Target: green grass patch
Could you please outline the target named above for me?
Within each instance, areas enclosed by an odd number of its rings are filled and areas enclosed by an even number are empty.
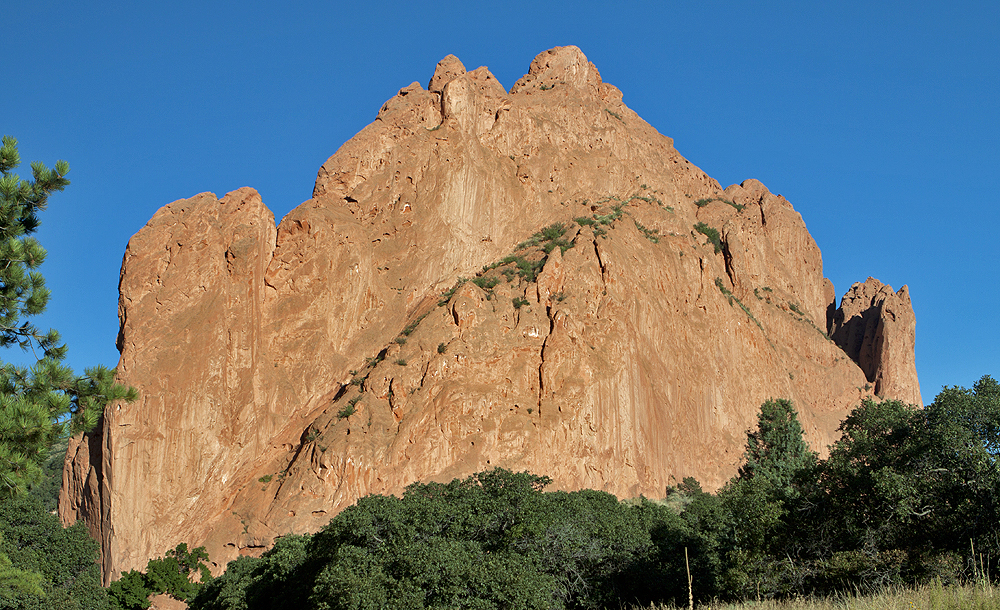
[[[345,419],[349,417],[355,413],[357,409],[358,404],[363,397],[360,395],[347,402],[347,404],[339,411],[337,415],[338,419]]]
[[[569,241],[564,238],[567,228],[563,223],[554,223],[531,236],[532,237],[515,247],[515,251],[523,250],[534,247],[540,247],[544,250],[545,254],[549,254],[555,247],[559,247],[562,254],[574,245]]]

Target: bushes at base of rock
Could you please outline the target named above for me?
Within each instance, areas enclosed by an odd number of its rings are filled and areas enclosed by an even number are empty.
[[[789,400],[770,400],[762,406],[756,430],[750,430],[740,472],[717,494],[706,493],[691,477],[668,489],[665,501],[619,500],[607,493],[590,490],[542,493],[549,478],[497,469],[450,483],[411,484],[402,497],[365,496],[315,535],[283,537],[259,559],[239,558],[190,602],[195,610],[435,608],[597,608],[661,602],[687,603],[687,565],[691,567],[695,600],[790,597],[936,582],[981,582],[1000,569],[1000,385],[987,375],[971,389],[947,388],[923,410],[895,401],[865,401],[840,425],[843,436],[820,461],[802,439],[802,427]]]
[[[193,598],[211,578],[210,572],[204,562],[209,559],[204,547],[198,547],[190,551],[186,543],[181,543],[162,558],[148,560],[145,573],[134,570],[122,574],[121,578],[107,588],[113,610],[143,610],[150,606],[149,597],[156,594],[167,594],[181,601],[187,601]],[[200,575],[200,582],[193,582],[192,577]]]
[[[649,536],[648,522],[676,518],[669,508],[646,502],[624,503],[608,493],[591,490],[543,493],[547,478],[497,469],[445,484],[413,484],[402,497],[368,496],[340,514],[316,535],[284,537],[259,559],[242,558],[230,564],[225,574],[212,582],[191,602],[191,608],[208,610],[270,608],[426,608],[433,607],[526,608],[603,607],[627,599],[631,582],[648,582],[656,548]]]
[[[0,500],[0,557],[6,556],[9,565],[0,576],[0,607],[22,610],[45,610],[61,608],[78,608],[82,610],[105,610],[108,606],[108,598],[101,584],[97,543],[90,538],[82,522],[64,529],[56,516],[45,511],[40,500],[29,495]],[[38,587],[43,594],[38,596]]]

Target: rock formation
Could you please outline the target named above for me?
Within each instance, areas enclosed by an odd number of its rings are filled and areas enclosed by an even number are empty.
[[[870,276],[865,283],[855,283],[842,299],[840,307],[833,316],[830,333],[834,341],[858,364],[873,387],[876,395],[890,397],[914,404],[922,404],[916,370],[914,354],[915,336],[915,321],[907,286],[903,286],[898,292]]]
[[[861,356],[845,351],[825,334],[836,295],[823,274],[820,252],[793,206],[752,179],[725,189],[675,151],[672,142],[637,116],[575,46],[542,52],[508,93],[485,67],[468,72],[453,55],[440,62],[427,89],[414,82],[385,103],[374,122],[341,147],[319,170],[313,195],[277,225],[255,191],[246,187],[219,199],[207,193],[166,205],[130,240],[121,271],[119,379],[140,389],[140,401],[107,409],[100,429],[73,442],[67,456],[60,513],[66,523],[83,518],[101,543],[105,578],[113,578],[182,542],[207,546],[217,572],[238,555],[259,553],[279,534],[316,530],[361,495],[397,493],[414,480],[446,480],[496,466],[550,475],[558,489],[598,488],[623,496],[662,496],[666,486],[689,475],[716,489],[734,473],[760,404],[772,396],[793,399],[810,442],[820,450],[831,442],[840,419],[866,395],[872,369],[877,389],[910,400],[917,383],[912,364],[912,315],[907,298],[845,300],[846,319],[882,320]],[[903,320],[901,332],[884,319]]]

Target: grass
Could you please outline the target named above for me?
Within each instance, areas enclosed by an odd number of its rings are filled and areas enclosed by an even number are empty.
[[[545,254],[549,254],[555,247],[559,247],[563,255],[567,249],[574,247],[572,243],[564,238],[567,228],[563,223],[555,223],[534,234],[527,240],[518,245],[515,249],[517,251],[533,247],[540,247],[544,250]]]
[[[966,610],[1000,610],[1000,594],[991,586],[945,586],[938,583],[933,583],[913,589],[890,588],[874,594],[851,593],[822,598],[805,598],[801,599],[748,601],[741,603],[695,603],[696,609],[728,610],[835,610]],[[666,605],[641,607],[657,610],[678,610],[689,607],[685,604],[680,606]],[[632,610],[641,610],[636,606]]]

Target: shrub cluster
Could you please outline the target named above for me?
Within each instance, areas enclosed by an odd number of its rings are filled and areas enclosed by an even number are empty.
[[[182,543],[173,549],[167,552],[165,557],[149,560],[145,573],[135,570],[122,573],[121,578],[110,585],[108,591],[112,610],[142,610],[150,606],[149,596],[156,594],[167,594],[181,601],[191,600],[211,578],[210,572],[204,562],[209,559],[204,547],[198,547],[189,551],[187,544]],[[200,576],[200,581],[193,581],[194,576]]]
[[[721,237],[719,231],[703,222],[699,222],[694,225],[694,229],[708,238],[709,242],[713,244],[714,251],[717,255],[722,249]]]
[[[103,610],[109,607],[108,595],[101,585],[100,569],[96,561],[98,544],[90,538],[82,521],[69,528],[62,527],[57,516],[46,511],[39,499],[29,495],[0,500],[0,609],[43,610],[67,608],[78,608],[86,610]]]

